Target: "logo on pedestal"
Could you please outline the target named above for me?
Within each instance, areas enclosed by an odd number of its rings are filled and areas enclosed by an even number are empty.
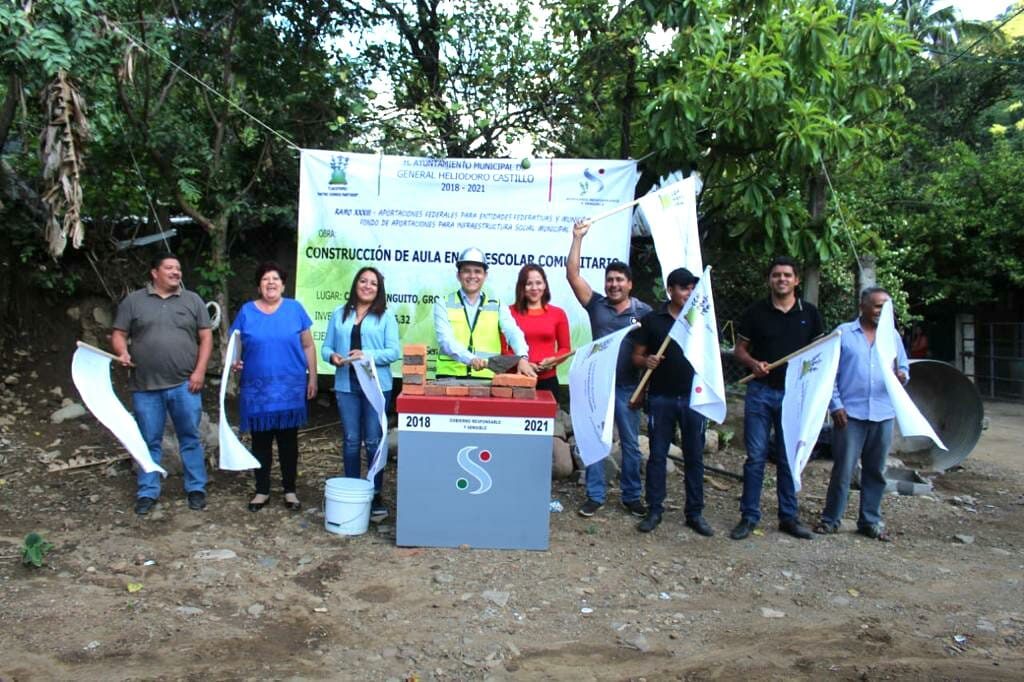
[[[466,446],[459,450],[457,457],[457,462],[461,469],[474,478],[479,486],[474,490],[468,492],[472,495],[479,495],[487,492],[492,486],[492,480],[490,474],[480,465],[490,463],[492,456],[491,452],[485,449],[480,451],[477,456],[479,464],[471,458],[471,453],[479,448],[475,446]],[[466,491],[470,485],[470,481],[464,477],[459,477],[455,484],[458,491]]]

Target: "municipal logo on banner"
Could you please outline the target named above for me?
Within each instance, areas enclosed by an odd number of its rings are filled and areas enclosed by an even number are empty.
[[[605,169],[601,168],[593,169],[589,168],[585,168],[583,172],[584,180],[580,182],[580,186],[581,194],[585,195],[590,194],[598,194],[604,191],[605,185],[602,177],[605,173]]]
[[[840,354],[840,334],[837,330],[827,339],[788,361],[781,418],[786,455],[797,491],[801,490],[801,474],[809,459],[825,419],[833,392]]]
[[[339,154],[331,157],[330,165],[331,173],[329,185],[343,187],[348,185],[346,170],[349,161],[347,157]]]
[[[471,481],[465,477],[458,477],[455,482],[456,489],[460,491],[467,491],[472,495],[482,495],[491,489],[493,481],[488,471],[482,465],[488,465],[492,460],[492,453],[486,449],[481,449],[476,446],[467,446],[460,449],[455,457],[459,467],[476,481],[477,488],[470,490]],[[477,456],[478,463],[471,456],[474,450],[480,450]]]

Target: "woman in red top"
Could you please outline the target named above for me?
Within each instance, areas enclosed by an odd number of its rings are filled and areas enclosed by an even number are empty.
[[[549,304],[551,297],[545,272],[539,265],[527,264],[520,270],[516,286],[516,303],[510,307],[511,314],[524,334],[529,348],[528,358],[538,373],[537,389],[550,390],[557,399],[559,395],[559,386],[556,369],[552,368],[545,370],[540,366],[543,361],[553,359],[570,351],[571,347],[569,323],[564,309]]]

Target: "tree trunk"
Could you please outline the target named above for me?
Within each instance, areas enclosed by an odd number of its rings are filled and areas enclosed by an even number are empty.
[[[819,265],[815,265],[805,266],[802,280],[803,288],[803,294],[802,298],[813,305],[817,306],[819,301],[820,279],[821,270]]]
[[[210,264],[215,279],[211,283],[214,290],[214,299],[220,308],[221,312],[221,318],[217,329],[220,333],[220,342],[226,347],[228,336],[230,309],[230,304],[227,273],[230,271],[228,253],[228,215],[223,215],[213,221],[213,226],[210,232],[211,245]]]

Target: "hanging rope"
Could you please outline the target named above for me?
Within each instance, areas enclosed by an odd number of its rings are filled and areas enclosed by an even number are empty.
[[[147,44],[127,31],[117,22],[109,18],[105,19],[114,29],[122,34],[133,44],[144,50],[148,53],[160,59],[205,89],[213,95],[250,119],[293,149],[301,151],[299,147],[285,135],[273,128],[209,85],[205,82],[182,67],[169,58]]]
[[[852,237],[852,233],[846,220],[840,203],[839,196],[834,187],[824,161],[822,159],[821,166],[824,174],[831,194],[833,198],[841,224],[849,242],[856,262],[859,274],[863,277],[863,270],[861,264],[860,258]]]

